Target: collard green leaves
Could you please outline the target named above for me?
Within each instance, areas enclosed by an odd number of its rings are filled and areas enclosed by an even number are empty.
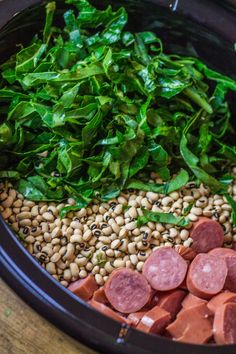
[[[172,224],[180,227],[184,227],[188,225],[189,223],[189,221],[183,217],[177,217],[171,213],[155,212],[148,210],[144,209],[143,212],[143,216],[139,216],[137,220],[137,223],[138,227],[149,222],[164,223]]]
[[[62,200],[69,196],[74,197],[77,204],[62,211],[62,216],[70,210],[84,206],[95,197],[105,200],[117,196],[123,188],[133,188],[154,191],[160,193],[169,193],[180,188],[188,182],[189,175],[209,186],[214,192],[225,193],[227,185],[219,181],[227,173],[228,166],[236,161],[235,131],[230,124],[230,110],[225,98],[229,90],[236,91],[235,81],[209,68],[198,59],[165,54],[161,40],[152,32],[133,33],[129,31],[127,12],[123,7],[114,12],[110,6],[104,10],[95,9],[87,0],[66,0],[67,8],[63,14],[64,28],[54,28],[53,20],[56,9],[56,2],[47,3],[45,24],[41,34],[37,35],[27,47],[23,48],[5,63],[0,66],[1,77],[0,98],[2,115],[0,129],[1,156],[0,160],[1,178],[12,178],[17,180],[19,190],[28,198],[34,200]],[[150,172],[156,172],[165,182],[158,184],[149,182]],[[178,221],[166,215],[170,224]],[[160,216],[150,216],[161,221]]]
[[[235,227],[236,227],[236,202],[230,195],[226,194],[225,195],[225,196],[228,202],[232,209],[232,215],[231,213],[232,218],[232,222]]]

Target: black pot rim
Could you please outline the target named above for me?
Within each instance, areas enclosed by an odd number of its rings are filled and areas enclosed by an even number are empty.
[[[37,311],[48,320],[68,334],[79,340],[85,344],[103,353],[148,354],[156,353],[161,354],[181,354],[185,353],[194,354],[235,354],[236,349],[236,345],[219,346],[213,345],[195,345],[175,342],[163,337],[145,334],[132,328],[127,328],[124,336],[121,336],[122,325],[103,315],[91,308],[84,302],[67,290],[47,273],[25,249],[8,226],[0,215],[0,274],[5,281],[9,284],[12,289]],[[209,11],[208,4],[215,5],[211,7],[211,12],[217,14],[219,10],[219,4],[210,0],[202,1],[204,0],[195,1],[191,0],[169,1],[161,0],[158,3],[166,7],[171,5],[175,11],[175,5],[179,5],[178,9],[182,14],[197,21],[197,11],[192,12],[191,6],[198,4],[197,8],[203,14],[205,25],[209,25],[214,31],[216,24],[216,17],[214,23],[208,19]],[[0,28],[12,18],[15,13],[23,10],[34,4],[39,3],[39,0],[26,0],[19,2],[18,0],[4,1],[0,4]],[[234,24],[231,21],[235,20],[235,15],[222,8],[224,20],[230,26]],[[227,32],[227,40],[231,42],[235,41],[234,34]],[[226,36],[225,31],[221,31],[221,35]],[[151,0],[153,3],[158,1]]]

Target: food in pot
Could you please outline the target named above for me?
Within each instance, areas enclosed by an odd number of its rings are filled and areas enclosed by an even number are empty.
[[[217,222],[213,220],[209,220],[209,219],[205,217],[202,217],[195,223],[191,233],[191,238],[193,239],[192,248],[195,252],[200,253],[209,251],[212,249],[222,246],[224,241],[224,232],[221,226]]]
[[[236,302],[236,293],[234,293],[227,291],[228,292],[223,292],[215,296],[209,301],[207,305],[211,312],[215,313],[216,309],[222,305],[228,302]]]
[[[187,287],[191,293],[192,293],[196,296],[207,299],[218,293],[223,289],[227,275],[228,270],[227,265],[224,259],[208,254],[202,254],[197,255],[190,265],[187,277]]]
[[[161,40],[151,31],[135,33],[129,30],[125,8],[98,10],[84,0],[67,0],[70,7],[64,14],[64,27],[56,28],[53,19],[57,5],[53,2],[46,5],[46,22],[42,33],[35,37],[30,44],[0,66],[1,75],[0,90],[1,109],[0,140],[1,151],[0,168],[0,195],[2,215],[34,258],[58,281],[98,311],[120,322],[148,333],[158,334],[180,341],[201,344],[211,341],[221,344],[235,343],[235,286],[236,203],[235,130],[230,119],[230,105],[226,99],[228,91],[236,91],[236,81],[209,68],[198,59],[165,53]]]
[[[184,299],[182,303],[182,307],[185,309],[187,309],[195,306],[201,304],[209,304],[211,300],[207,303],[207,300],[200,298],[196,296],[191,293],[188,293],[188,294]],[[209,309],[212,311],[210,307]],[[214,299],[214,298],[215,297],[211,298]]]
[[[112,319],[122,323],[126,323],[129,324],[129,320],[128,322],[125,317],[124,317],[120,314],[117,312],[116,312],[109,307],[104,304],[103,303],[92,300],[89,303],[93,308],[100,312],[104,315],[109,317],[112,318]]]
[[[236,290],[236,271],[235,273],[236,265],[236,256],[234,250],[230,249],[215,248],[209,253],[212,254],[221,258],[225,260],[227,265],[227,270],[228,270],[226,279],[225,284],[225,288],[229,289],[231,291],[235,292]]]
[[[179,289],[168,292],[162,292],[164,293],[158,292],[155,296],[157,305],[170,313],[171,317],[171,319],[174,319],[179,311],[180,311],[182,302],[186,295],[186,292],[182,289]]]
[[[157,334],[162,333],[169,323],[170,323],[171,319],[170,313],[165,310],[157,305],[150,309],[152,310],[147,311],[143,317],[141,319],[138,325],[137,324],[137,329],[147,333],[153,333]]]
[[[161,248],[161,249],[154,251],[148,258],[144,265],[143,270],[144,275],[151,285],[155,290],[164,291],[175,289],[184,281],[186,275],[187,269],[187,263],[183,259],[174,249],[170,248]]]
[[[215,314],[213,328],[214,334],[214,338],[217,344],[235,344],[236,342],[236,304],[234,303],[225,303],[217,308]]]
[[[173,339],[177,341],[184,342],[188,342],[198,344],[202,344],[206,343],[211,339],[213,334],[212,323],[212,315],[210,311],[205,304],[200,304],[189,308],[181,310],[178,315],[175,321],[169,325],[166,329]]]
[[[193,224],[190,220],[194,214],[198,220],[200,218],[191,211],[204,196],[206,200],[206,206],[202,206],[201,211],[202,215],[210,212],[208,220],[216,220],[214,210],[218,210],[218,221],[224,230],[224,245],[226,250],[233,245],[236,231],[231,220],[229,206],[223,197],[213,195],[202,186],[191,188],[187,185],[180,190],[170,194],[172,201],[167,207],[161,204],[165,196],[161,194],[135,191],[126,192],[106,203],[97,201],[86,208],[72,212],[64,218],[60,218],[60,209],[65,206],[69,206],[69,203],[35,202],[27,200],[9,184],[1,183],[1,201],[2,215],[23,242],[28,250],[43,267],[49,271],[52,276],[66,286],[72,281],[86,277],[90,273],[95,274],[98,285],[103,285],[111,272],[119,267],[126,267],[142,271],[143,265],[149,254],[163,246],[175,246],[184,259],[191,260],[196,253],[192,249],[191,228]],[[187,226],[183,227],[175,225],[157,222],[148,222],[138,227],[137,223],[144,204],[152,211],[158,210],[163,213],[172,213],[181,218],[189,221]],[[223,203],[221,208],[217,206],[219,200]],[[134,229],[130,230],[130,223],[133,223]],[[189,195],[195,193],[195,199]],[[194,201],[188,203],[189,198]],[[187,213],[185,209],[191,207]],[[8,202],[11,195],[11,203]],[[191,255],[186,258],[187,253]]]
[[[106,296],[109,301],[113,307],[118,311],[124,313],[130,313],[138,311],[146,305],[150,298],[151,292],[151,288],[146,279],[143,275],[133,270],[124,268],[120,268],[115,271],[113,271],[105,285],[104,290]]]
[[[91,274],[86,277],[87,278],[81,279],[80,279],[72,283],[71,284],[68,288],[71,291],[82,299],[86,301],[90,299],[94,294],[94,293],[98,288],[98,286],[93,276]]]
[[[227,288],[223,290],[224,282],[221,278],[221,286],[212,291],[213,285],[220,284],[216,276],[212,276],[211,264],[215,264],[217,257],[208,252],[203,254],[198,254],[188,267],[188,272],[187,277],[193,278],[195,271],[197,274],[197,286],[202,288],[199,292],[199,297],[195,296],[196,288],[183,289],[182,285],[176,286],[176,290],[168,291],[150,290],[143,283],[138,272],[124,268],[120,268],[111,274],[105,286],[105,292],[103,287],[95,291],[92,298],[89,302],[91,306],[114,319],[118,316],[118,320],[143,332],[162,335],[171,338],[176,341],[202,344],[214,341],[219,344],[230,344],[235,343],[235,327],[234,309],[236,305],[236,293],[230,292]],[[219,277],[221,277],[222,269],[226,270],[226,262],[219,257],[219,262],[223,262],[223,267],[215,268],[214,271],[219,271]],[[170,247],[164,247],[154,251],[162,257],[163,250],[168,251]],[[139,293],[144,292],[143,303],[141,308]],[[157,256],[152,260],[151,265],[160,263]],[[206,267],[206,271],[198,272],[202,265]],[[133,302],[130,301],[130,295],[133,289]],[[137,283],[141,281],[142,287],[137,287]],[[180,255],[177,250],[172,249],[178,256]],[[145,263],[150,266],[149,258]],[[140,304],[136,312],[134,307]],[[169,272],[175,274],[173,270]],[[220,252],[221,248],[216,251]],[[194,267],[198,268],[193,271]]]

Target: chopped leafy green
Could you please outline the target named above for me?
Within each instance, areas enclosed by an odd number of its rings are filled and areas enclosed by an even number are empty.
[[[19,172],[15,171],[10,171],[4,170],[6,171],[0,171],[0,178],[13,179],[18,180],[16,179],[20,179],[20,176]]]
[[[106,263],[107,262],[105,253],[104,252],[100,252],[96,254],[97,264],[102,267],[104,267],[104,266]]]
[[[182,211],[183,216],[187,216],[191,210],[194,205],[194,202],[191,202],[185,209],[184,207],[183,213]]]
[[[1,110],[0,133],[0,178],[15,179],[19,190],[26,197],[34,201],[48,200],[61,201],[69,196],[74,198],[76,203],[61,210],[62,218],[68,211],[85,207],[94,198],[107,200],[117,196],[124,189],[134,188],[161,193],[169,193],[184,186],[190,178],[204,183],[214,192],[225,194],[228,188],[224,177],[229,171],[229,166],[236,163],[235,131],[233,127],[229,105],[226,99],[229,91],[236,91],[236,81],[209,68],[197,58],[189,58],[164,52],[163,44],[156,34],[148,31],[137,33],[130,31],[127,12],[123,7],[113,10],[111,6],[99,11],[86,0],[65,0],[64,23],[59,29],[54,23],[57,2],[49,2],[46,6],[45,25],[27,46],[23,47],[6,62],[0,65],[0,96]],[[164,182],[152,184],[149,180],[150,172],[155,172]],[[168,214],[161,216],[148,214],[161,221],[163,217],[174,223],[180,222]]]
[[[149,222],[166,223],[175,225],[180,227],[184,227],[188,225],[189,221],[182,216],[181,217],[177,217],[173,214],[171,213],[155,212],[144,209],[143,210],[143,216],[139,216],[137,220],[137,223],[138,227]]]
[[[150,191],[163,194],[170,193],[174,191],[179,189],[187,183],[189,179],[189,176],[186,170],[182,169],[181,169],[179,173],[169,182],[168,182],[161,184],[144,182],[137,180],[132,180],[127,184],[126,188],[129,189],[137,189],[145,191]]]
[[[226,194],[225,195],[225,196],[229,204],[232,208],[232,222],[235,227],[236,227],[236,202],[230,195]]]

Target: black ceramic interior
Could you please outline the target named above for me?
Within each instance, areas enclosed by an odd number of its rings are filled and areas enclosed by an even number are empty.
[[[79,340],[103,353],[146,354],[236,354],[236,346],[194,345],[174,342],[162,337],[144,334],[128,327],[121,337],[121,325],[97,312],[60,285],[29,255],[5,223],[0,216],[0,275],[23,299],[47,319],[66,332]],[[235,9],[222,1],[204,0],[177,0],[173,1],[163,0],[124,0],[120,1],[110,1],[115,7],[122,5],[126,7],[130,15],[130,28],[136,31],[151,30],[157,33],[164,42],[165,49],[169,52],[181,53],[200,57],[212,67],[233,77],[236,77],[236,63],[233,45],[236,40],[236,14]],[[16,51],[16,45],[20,43],[27,43],[42,25],[44,14],[44,8],[41,4],[31,8],[27,6],[41,2],[36,0],[3,0],[0,4],[0,55],[0,62],[4,61],[10,54]],[[108,1],[93,1],[98,7],[104,7]],[[16,12],[20,13],[11,19]],[[60,7],[60,1],[56,1]]]

